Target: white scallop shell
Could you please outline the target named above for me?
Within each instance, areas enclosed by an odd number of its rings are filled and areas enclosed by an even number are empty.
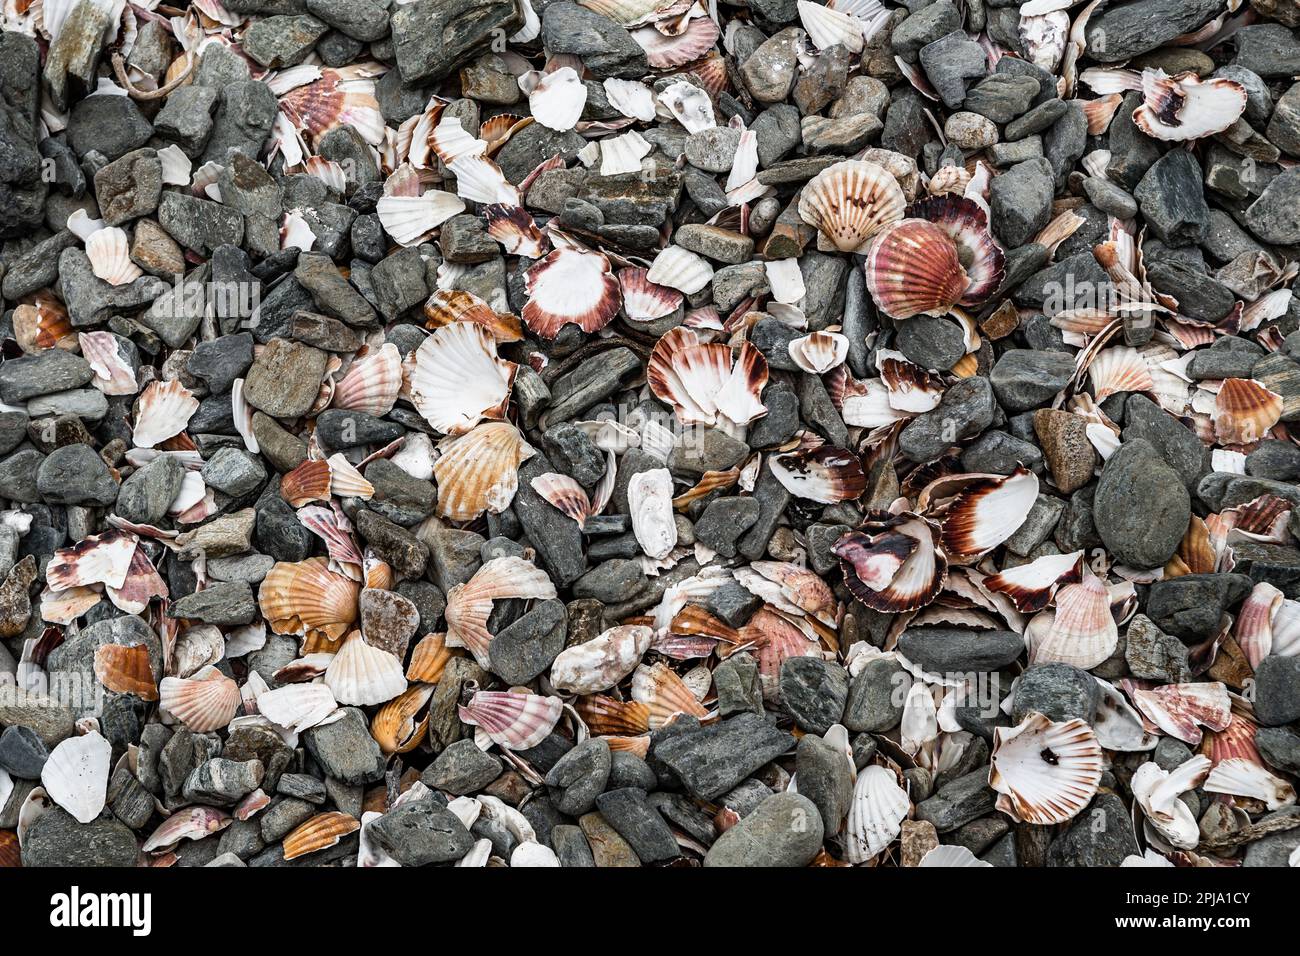
[[[894,773],[882,766],[870,765],[859,772],[847,817],[844,824],[844,849],[846,861],[853,864],[865,863],[877,856],[901,834],[901,824],[911,810],[911,802],[907,794],[898,784]]]
[[[651,151],[652,147],[637,131],[630,131],[624,134],[599,141],[600,157],[601,162],[600,175],[605,176],[639,172],[641,168],[641,159]]]
[[[93,233],[85,240],[86,252],[95,275],[111,285],[117,286],[129,283],[142,276],[143,272],[130,258],[128,241],[125,231],[117,227],[105,227]]]
[[[799,0],[797,6],[801,22],[809,37],[818,50],[824,51],[835,45],[842,46],[851,53],[861,52],[864,44],[861,22],[857,18],[809,0]]]
[[[277,725],[293,732],[301,732],[319,724],[333,713],[338,707],[335,697],[329,686],[322,683],[290,684],[260,694],[256,700],[258,712]]]
[[[495,339],[485,327],[477,323],[461,321],[441,327],[422,343],[415,353],[415,366],[410,377],[411,400],[418,412],[438,431],[452,435],[464,434],[485,418],[499,420],[504,418],[517,366],[498,357]]]
[[[670,245],[661,250],[650,267],[646,277],[650,282],[676,289],[684,294],[691,295],[704,289],[713,278],[714,271],[711,265],[700,256],[677,245]]]
[[[519,78],[519,85],[528,95],[530,111],[538,123],[550,129],[560,132],[572,130],[580,118],[586,103],[588,90],[574,69],[566,66],[537,77],[529,74]]]
[[[403,196],[385,195],[380,197],[376,204],[376,212],[385,231],[400,245],[407,246],[416,244],[429,235],[432,230],[454,216],[464,211],[465,203],[454,194],[438,190],[430,190],[419,196]]]
[[[341,705],[372,705],[384,703],[403,693],[407,686],[402,663],[392,653],[372,646],[363,640],[359,632],[355,632],[345,640],[341,649],[333,658],[325,672],[324,683]]]

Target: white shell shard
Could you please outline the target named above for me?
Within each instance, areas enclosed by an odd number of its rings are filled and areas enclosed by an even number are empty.
[[[544,75],[536,80],[536,84],[527,92],[530,111],[538,123],[559,132],[571,131],[580,118],[587,99],[587,89],[575,70],[566,66]],[[525,85],[525,77],[520,77],[521,90]]]
[[[429,235],[433,229],[466,209],[464,201],[454,194],[438,190],[430,190],[418,196],[406,196],[384,195],[377,201],[376,211],[385,230],[395,241],[404,246],[417,244]]]
[[[1199,832],[1196,819],[1191,810],[1178,796],[1200,785],[1207,777],[1211,767],[1210,758],[1197,754],[1172,771],[1165,771],[1152,761],[1142,764],[1132,776],[1130,785],[1135,800],[1143,812],[1146,822],[1152,826],[1164,840],[1176,849],[1194,849],[1199,841]]]
[[[262,693],[257,699],[257,711],[277,725],[296,732],[301,732],[319,724],[333,713],[338,707],[334,694],[326,684],[320,683],[290,684]]]
[[[543,845],[535,842],[525,842],[516,846],[510,857],[510,868],[519,868],[538,867],[545,868],[557,868],[561,865],[554,851]]]
[[[1258,763],[1244,757],[1232,757],[1221,761],[1211,770],[1203,785],[1206,791],[1250,798],[1264,802],[1270,811],[1294,804],[1297,796],[1295,788],[1287,781],[1271,773]]]
[[[962,867],[972,868],[993,867],[990,863],[979,859],[966,847],[955,844],[945,844],[933,848],[924,855],[917,865],[923,868],[939,868]]]
[[[797,7],[801,23],[818,50],[824,50],[837,45],[842,46],[851,53],[859,53],[863,49],[864,41],[861,21],[847,13],[843,13],[811,0],[799,0]]]
[[[672,503],[673,493],[673,484],[671,475],[665,467],[634,474],[628,486],[628,501],[634,533],[645,554],[654,559],[664,559],[677,543],[677,530]]]
[[[687,295],[695,294],[705,288],[713,280],[714,271],[712,267],[704,258],[677,245],[669,245],[659,252],[646,275],[648,281],[675,289]]]
[[[659,101],[691,134],[717,126],[712,103],[706,91],[684,80],[669,85],[658,96]]]
[[[656,115],[653,90],[643,82],[632,80],[625,80],[611,77],[604,80],[603,85],[607,99],[611,105],[625,116],[644,122],[652,122]]]
[[[907,794],[898,784],[894,773],[882,766],[870,765],[860,770],[854,789],[849,811],[844,823],[843,838],[845,861],[854,864],[865,863],[877,856],[900,835],[902,822],[911,810],[911,802]]]
[[[652,147],[637,131],[630,131],[624,134],[599,141],[601,165],[599,174],[606,176],[638,172],[641,168],[641,159],[651,151]]]
[[[794,305],[800,302],[806,294],[806,287],[797,257],[788,259],[769,260],[764,263],[765,272],[773,298],[778,303]]]
[[[41,783],[49,797],[82,824],[88,824],[97,818],[105,806],[112,751],[110,743],[96,731],[82,736],[70,737],[59,743],[51,752],[41,771]]]

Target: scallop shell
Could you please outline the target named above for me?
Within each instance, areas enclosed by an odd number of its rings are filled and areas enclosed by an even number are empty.
[[[866,253],[873,237],[885,227],[902,219],[906,205],[905,195],[894,176],[878,164],[862,160],[846,160],[824,169],[805,186],[800,195],[798,213],[803,221],[819,231],[819,247],[826,246],[826,251]]]
[[[1110,608],[1110,594],[1103,580],[1086,571],[1081,582],[1064,586],[1056,594],[1056,610],[1043,613],[1050,616],[1044,637],[1034,647],[1032,663],[1064,663],[1086,670],[1098,666],[1113,654],[1118,644],[1118,629]]]
[[[550,671],[550,683],[556,690],[566,693],[586,695],[612,688],[633,672],[649,648],[654,637],[653,629],[640,625],[626,625],[609,629],[590,641],[566,648],[553,661]]]
[[[1183,72],[1172,78],[1159,69],[1143,70],[1142,81],[1144,100],[1133,112],[1133,122],[1146,134],[1157,140],[1182,142],[1195,140],[1221,133],[1233,126],[1247,109],[1247,91],[1243,85],[1232,79],[1218,77],[1202,80],[1194,72]]]
[[[902,412],[922,413],[938,407],[945,388],[940,377],[905,359],[902,354],[883,349],[877,349],[876,359],[887,394],[887,401],[890,408]]]
[[[385,703],[405,691],[407,684],[401,663],[393,654],[368,644],[358,632],[353,632],[345,641],[326,669],[324,681],[340,704],[353,706]]]
[[[417,643],[412,653],[406,674],[408,681],[412,683],[422,683],[437,684],[448,662],[455,656],[445,643],[445,634],[434,633],[427,635]]]
[[[518,365],[498,358],[496,342],[484,325],[462,321],[437,329],[415,351],[415,368],[411,374],[410,398],[417,411],[438,431],[452,435],[463,435],[484,419],[499,420],[504,419]]]
[[[1078,718],[1057,723],[1040,713],[1032,712],[1015,728],[995,728],[988,785],[999,793],[997,808],[1015,820],[1038,825],[1049,825],[1065,822],[1080,813],[1097,793],[1103,768],[1102,750],[1088,723]]]
[[[859,530],[848,533],[839,539],[832,550],[840,560],[846,586],[856,599],[868,607],[883,613],[896,613],[918,609],[933,601],[947,580],[949,562],[938,544],[938,528],[915,513],[904,512],[897,515],[873,515]]]
[[[1283,411],[1283,397],[1254,380],[1230,378],[1223,381],[1215,401],[1213,419],[1216,437],[1222,444],[1248,444],[1262,440],[1277,423]]]
[[[1111,395],[1122,392],[1140,392],[1153,390],[1155,386],[1147,362],[1137,350],[1126,346],[1118,346],[1103,350],[1094,357],[1088,370],[1094,389],[1096,402],[1101,402]]]
[[[959,261],[967,276],[967,286],[958,302],[963,305],[980,306],[993,295],[1001,285],[1005,274],[1005,255],[992,236],[988,224],[988,214],[978,203],[963,196],[950,195],[919,200],[908,208],[906,216],[920,218],[932,222],[948,235],[957,250]]]
[[[1220,682],[1169,684],[1145,690],[1128,687],[1125,681],[1126,688],[1133,705],[1147,721],[1163,732],[1191,745],[1199,744],[1202,737],[1201,726],[1217,731],[1225,730],[1231,720],[1231,701],[1225,685]]]
[[[511,504],[517,489],[519,464],[535,453],[518,429],[507,422],[484,422],[463,435],[446,439],[440,444],[441,455],[433,466],[438,491],[437,515],[456,521],[469,521],[486,512],[498,514]]]
[[[1153,762],[1143,763],[1132,776],[1130,785],[1135,801],[1141,809],[1145,819],[1169,845],[1179,849],[1192,849],[1199,843],[1200,837],[1196,819],[1189,807],[1179,798],[1181,794],[1198,786],[1204,781],[1210,770],[1209,758],[1199,755],[1191,758],[1172,771],[1166,771]]]
[[[121,353],[118,339],[113,333],[105,331],[78,333],[77,339],[82,354],[95,373],[93,385],[107,396],[134,395],[139,390],[135,371]]]
[[[136,537],[118,530],[110,530],[97,535],[90,536],[69,547],[55,550],[46,568],[46,581],[51,591],[60,592],[72,588],[100,584],[116,588],[123,587],[138,543]]]
[[[401,356],[396,346],[390,343],[386,343],[377,350],[353,362],[344,377],[336,385],[331,404],[333,408],[362,412],[377,417],[382,417],[392,410],[402,384]]]
[[[164,677],[159,688],[160,707],[193,731],[203,733],[225,728],[233,718],[241,703],[239,686],[210,665],[191,678]]]
[[[536,77],[535,84],[527,92],[530,112],[537,122],[549,129],[561,132],[572,130],[580,118],[587,101],[588,91],[575,70],[566,66]],[[527,74],[519,80],[521,88],[526,85]]]
[[[519,319],[511,315],[501,315],[492,310],[482,299],[472,293],[459,290],[440,290],[433,293],[423,307],[427,327],[433,329],[459,321],[470,321],[482,325],[491,332],[499,344],[520,341],[523,335]]]
[[[853,53],[861,53],[864,43],[861,22],[856,17],[809,0],[799,0],[797,5],[800,21],[816,48],[823,51],[838,45]]]
[[[629,511],[635,536],[644,553],[654,559],[661,559],[667,556],[677,542],[677,527],[674,519],[673,502],[673,481],[667,468],[658,468],[635,474],[630,481],[627,490]]]
[[[919,315],[945,316],[965,295],[969,279],[961,264],[955,244],[941,228],[924,219],[903,219],[884,227],[872,241],[864,264],[867,286],[878,308],[896,319],[904,319]]]
[[[579,698],[574,709],[593,734],[602,735],[612,734],[636,737],[649,732],[649,711],[645,704],[635,701],[619,701],[603,695],[591,695]]]
[[[969,484],[948,510],[943,523],[943,544],[949,555],[973,555],[985,553],[1010,538],[1024,522],[1037,499],[1039,482],[1036,474],[1020,466],[1010,476],[980,479]]]
[[[416,684],[378,710],[371,721],[371,734],[385,754],[405,753],[415,749],[422,742],[428,723],[428,703],[436,688],[430,684]]]
[[[131,260],[128,241],[125,231],[117,227],[106,227],[95,232],[85,240],[85,250],[94,274],[102,280],[113,286],[119,286],[132,282],[143,275],[143,271]]]
[[[289,731],[300,733],[321,723],[338,709],[338,704],[330,687],[323,683],[296,683],[284,685],[264,692],[256,699],[258,712],[275,724]]]
[[[1114,685],[1095,677],[1101,692],[1097,712],[1092,725],[1099,742],[1104,749],[1125,752],[1140,752],[1153,750],[1158,745],[1158,736],[1147,732],[1141,717]]]
[[[441,190],[431,189],[419,195],[412,196],[398,195],[383,195],[376,202],[375,210],[385,231],[394,241],[403,246],[412,246],[421,242],[431,234],[432,230],[465,210],[465,202],[456,195]]]
[[[683,295],[675,289],[648,281],[646,268],[630,267],[621,270],[617,275],[621,290],[623,302],[622,307],[625,314],[634,321],[647,321],[671,315],[683,305]]]
[[[780,703],[779,677],[784,661],[792,657],[821,657],[820,644],[807,636],[787,618],[767,607],[759,609],[739,631],[742,644],[757,658],[760,681],[764,699],[774,706]],[[719,656],[725,656],[730,652],[719,645]]]
[[[878,856],[900,835],[902,822],[911,811],[911,802],[892,771],[879,765],[868,765],[858,773],[843,831],[844,859],[854,865],[868,862]]]
[[[448,629],[445,641],[447,647],[467,647],[483,667],[488,667],[487,649],[492,637],[486,626],[495,600],[511,598],[534,599],[552,599],[557,596],[554,584],[545,572],[524,559],[512,555],[493,559],[483,564],[468,582],[452,587],[448,593],[445,617]]]
[[[282,477],[280,488],[281,497],[296,509],[313,501],[329,501],[331,494],[331,470],[329,464],[322,460],[308,459]]]
[[[142,644],[129,646],[113,643],[99,645],[94,652],[94,676],[104,688],[114,693],[131,694],[145,701],[154,701],[158,699],[158,690],[150,660],[148,647]]]
[[[348,460],[339,451],[326,460],[330,471],[330,494],[339,497],[369,499],[374,496],[374,488]]]
[[[768,380],[768,362],[756,348],[746,341],[733,364],[730,348],[722,343],[702,343],[694,330],[679,326],[664,334],[652,350],[647,367],[647,382],[654,396],[674,407],[678,420],[684,424],[702,424],[719,425],[734,432],[767,412],[759,397]]]
[[[196,806],[174,812],[150,835],[141,848],[142,852],[149,853],[169,849],[184,840],[199,840],[223,830],[233,822],[234,817],[219,808],[207,806]]]
[[[858,457],[846,449],[823,445],[818,447],[770,457],[768,461],[772,473],[786,490],[797,497],[826,504],[857,500],[866,490],[866,476]]]
[[[32,296],[32,300],[18,305],[13,310],[12,322],[15,338],[24,352],[31,353],[57,347],[70,350],[77,344],[79,337],[71,322],[66,309],[60,301],[46,292],[38,292]]]
[[[562,702],[560,698],[508,691],[487,692],[476,691],[468,704],[459,706],[458,713],[462,722],[482,729],[493,742],[504,749],[513,751],[526,750],[536,746],[549,735],[557,723],[562,712]]]
[[[190,419],[198,409],[199,401],[178,381],[154,381],[144,391],[136,403],[134,428],[132,438],[134,445],[141,448],[151,448],[163,441],[183,432]]]
[[[570,248],[561,248],[553,251],[528,270],[525,276],[525,288],[529,298],[522,311],[523,320],[530,330],[546,339],[553,339],[566,324],[575,324],[585,332],[595,332],[607,325],[616,314],[621,303],[619,284],[611,270],[609,261],[603,254]]]
[[[630,31],[632,38],[645,51],[648,64],[653,69],[670,69],[688,64],[701,58],[713,48],[720,35],[719,27],[708,15],[690,19],[684,31],[674,36],[665,35],[653,26],[644,27]]]
[[[1005,569],[984,579],[983,586],[989,590],[1006,594],[1019,611],[1027,613],[1038,611],[1046,607],[1058,587],[1078,579],[1082,550],[1061,555],[1045,555],[1019,567]]]
[[[677,290],[687,295],[692,295],[701,291],[712,281],[714,274],[713,268],[704,258],[677,245],[669,245],[659,252],[646,275],[646,279],[650,282]]]
[[[332,640],[342,637],[357,616],[357,603],[360,585],[346,577],[329,571],[327,558],[315,557],[299,562],[276,562],[259,587],[259,607],[262,615],[270,624],[273,632],[283,634],[303,634],[319,631]]]
[[[1271,812],[1293,804],[1297,801],[1295,788],[1285,780],[1271,773],[1260,764],[1244,758],[1237,757],[1222,760],[1210,771],[1203,785],[1205,791],[1243,797],[1262,801]]]
[[[496,203],[520,207],[523,203],[521,191],[508,181],[497,163],[482,156],[462,156],[448,163],[447,167],[456,178],[457,194],[461,199],[482,204],[492,204]]]
[[[285,837],[282,844],[283,858],[286,862],[336,846],[346,836],[361,829],[360,821],[348,814],[338,810],[315,815],[297,827]]]
[[[70,737],[60,742],[50,753],[41,771],[41,783],[48,797],[69,813],[81,824],[88,824],[97,819],[105,807],[112,749],[108,741],[96,731],[82,736]]]
[[[652,730],[667,724],[677,715],[682,714],[703,718],[708,714],[691,691],[678,675],[664,664],[656,663],[652,665],[640,664],[632,673],[631,698],[647,706],[649,726]]]
[[[816,331],[792,340],[786,345],[789,356],[800,369],[811,374],[821,375],[846,361],[849,349],[849,342],[846,336],[836,332]]]
[[[1250,595],[1242,604],[1235,623],[1234,636],[1252,669],[1258,667],[1259,662],[1273,652],[1273,619],[1285,599],[1283,593],[1268,581],[1255,584]]]
[[[547,249],[546,240],[533,219],[523,207],[494,203],[484,206],[482,211],[487,222],[486,232],[501,245],[505,253],[535,259],[543,256]]]

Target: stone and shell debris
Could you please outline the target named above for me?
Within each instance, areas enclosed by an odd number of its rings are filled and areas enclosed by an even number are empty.
[[[0,866],[1300,866],[1300,319],[1300,3],[1290,0],[291,0],[6,0],[0,65]]]

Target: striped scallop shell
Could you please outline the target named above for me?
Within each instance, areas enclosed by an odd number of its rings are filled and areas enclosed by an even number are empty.
[[[769,466],[773,474],[786,490],[797,497],[826,504],[857,500],[866,490],[866,475],[857,456],[846,449],[825,445],[814,448],[769,457]]]
[[[385,754],[406,753],[416,748],[421,743],[428,724],[428,703],[436,688],[431,684],[415,684],[376,711],[370,725],[371,734]]]
[[[864,42],[861,22],[853,15],[835,10],[811,0],[798,0],[797,9],[801,23],[816,48],[823,51],[838,45],[853,53],[861,52]]]
[[[114,286],[127,284],[142,276],[143,272],[130,258],[129,245],[125,231],[117,227],[106,227],[93,233],[85,240],[86,254],[91,264],[93,273],[102,280]]]
[[[506,556],[489,560],[465,583],[452,587],[448,593],[445,617],[448,628],[445,641],[447,647],[467,647],[485,668],[488,662],[487,649],[492,637],[486,626],[495,600],[512,598],[531,599],[553,599],[556,595],[555,586],[546,572],[520,557]]]
[[[896,319],[904,319],[919,315],[945,316],[964,296],[970,281],[961,264],[956,245],[940,227],[924,219],[903,219],[887,226],[879,232],[871,243],[864,266],[867,286],[877,307]]]
[[[999,793],[997,808],[1015,820],[1038,825],[1062,823],[1078,815],[1097,793],[1103,768],[1102,750],[1093,731],[1085,721],[1077,718],[1063,722],[1054,722],[1041,713],[1033,712],[1014,728],[995,728],[988,785]]]
[[[547,241],[532,217],[523,207],[498,203],[485,205],[482,211],[487,223],[486,232],[500,244],[507,255],[516,255],[534,259],[542,257],[547,252]]]
[[[225,728],[233,718],[241,703],[239,685],[210,665],[191,678],[164,677],[159,688],[160,707],[193,731],[203,733]]]
[[[54,347],[72,349],[79,337],[62,302],[45,291],[40,291],[14,308],[12,318],[14,336],[23,352],[31,353]]]
[[[499,344],[520,341],[523,336],[521,321],[515,316],[498,314],[480,298],[472,293],[460,290],[438,290],[432,294],[423,307],[427,328],[434,329],[460,321],[476,322],[489,330]]]
[[[158,699],[158,692],[147,646],[142,644],[129,646],[113,643],[97,646],[94,655],[94,676],[104,688],[114,693],[131,694],[143,700],[153,701]]]
[[[324,683],[333,693],[339,704],[347,706],[373,705],[387,702],[405,691],[407,683],[401,662],[391,653],[368,644],[358,631],[351,634],[331,661],[325,672]]]
[[[357,603],[360,585],[346,577],[329,571],[328,558],[317,557],[294,563],[277,561],[259,587],[259,610],[276,634],[297,634],[318,631],[335,641],[342,636],[357,616]]]
[[[1122,392],[1137,392],[1152,391],[1155,387],[1148,364],[1137,350],[1126,346],[1116,346],[1101,351],[1093,359],[1088,369],[1089,376],[1093,384],[1096,402],[1101,402],[1111,395]]]
[[[437,515],[456,521],[469,521],[486,512],[497,514],[509,507],[518,488],[518,465],[535,453],[515,426],[507,422],[484,422],[463,435],[446,439],[439,445],[441,454],[433,466],[438,491]]]
[[[646,706],[649,714],[649,725],[652,730],[665,725],[680,713],[701,718],[707,716],[707,712],[681,678],[663,663],[637,666],[632,676],[631,697]]]
[[[632,39],[645,51],[647,60],[652,69],[670,69],[688,64],[701,58],[713,48],[720,35],[720,29],[710,16],[701,16],[690,19],[684,31],[676,35],[666,35],[653,26],[631,30]]]
[[[904,512],[898,515],[874,515],[859,529],[843,535],[831,549],[840,560],[846,586],[856,599],[868,607],[883,613],[898,613],[917,609],[930,603],[937,596],[948,576],[947,557],[938,545],[938,529],[916,513]]]
[[[342,498],[353,498],[368,499],[374,496],[374,488],[348,460],[339,451],[326,460],[330,471],[330,494]]]
[[[557,723],[562,712],[563,703],[560,698],[508,691],[476,691],[468,704],[459,706],[458,713],[462,722],[482,729],[494,743],[506,750],[516,751],[529,749],[536,746],[549,735]]]
[[[957,195],[922,199],[908,208],[907,215],[927,220],[935,224],[949,236],[957,250],[959,261],[967,276],[968,284],[959,301],[963,305],[974,306],[981,305],[997,291],[1005,275],[1005,256],[1002,249],[993,238],[989,229],[987,212],[976,201]]]
[[[1066,584],[1078,579],[1080,562],[1084,552],[1077,551],[1068,554],[1046,555],[1014,568],[1007,568],[984,579],[983,586],[989,590],[1006,594],[1019,611],[1027,613],[1042,610],[1048,604],[1059,585]]]
[[[818,375],[824,374],[844,362],[848,356],[849,340],[839,332],[817,331],[792,340],[787,345],[789,356],[802,371]]]
[[[1105,582],[1086,570],[1082,582],[1065,585],[1056,593],[1056,610],[1042,612],[1047,622],[1042,640],[1034,644],[1032,663],[1065,663],[1087,671],[1106,661],[1114,652],[1118,643],[1118,629],[1110,607],[1110,594]]]
[[[478,323],[461,321],[437,329],[416,349],[414,368],[410,377],[410,398],[417,410],[438,431],[451,435],[464,435],[484,419],[500,420],[504,419],[518,365],[498,358],[496,342],[488,329]]]
[[[332,811],[315,815],[297,827],[285,837],[282,844],[283,858],[286,862],[336,846],[346,836],[360,829],[361,823],[349,814],[339,811]]]
[[[621,288],[624,313],[633,321],[646,321],[664,317],[671,314],[681,307],[684,298],[682,293],[670,287],[650,282],[647,277],[648,269],[641,267],[631,267],[620,270],[617,276]]]
[[[308,459],[282,477],[280,488],[281,497],[296,509],[313,501],[328,501],[331,494],[331,470],[328,462],[315,459]]]
[[[1216,438],[1223,444],[1249,444],[1262,440],[1277,423],[1283,411],[1283,400],[1281,395],[1270,390],[1256,380],[1230,378],[1223,381],[1215,400],[1213,418]]]
[[[396,346],[390,343],[386,343],[377,350],[353,362],[341,381],[336,384],[331,404],[335,408],[361,412],[381,418],[392,410],[402,385],[401,355]]]
[[[450,648],[446,646],[444,633],[432,633],[427,635],[416,644],[407,668],[406,676],[409,682],[435,684],[439,681],[448,662],[455,656]]]
[[[867,253],[871,238],[887,226],[902,219],[906,206],[906,198],[896,179],[883,166],[864,160],[847,160],[824,169],[806,185],[800,195],[798,213],[801,219],[819,231],[819,244],[837,251]]]
[[[635,701],[619,701],[604,695],[597,694],[579,697],[574,708],[593,735],[619,735],[635,737],[649,732],[649,710],[645,704]]]

